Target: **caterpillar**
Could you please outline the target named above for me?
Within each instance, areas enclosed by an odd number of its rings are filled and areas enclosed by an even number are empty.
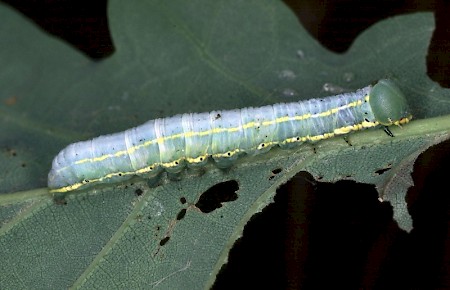
[[[178,173],[186,166],[194,168],[204,166],[211,157],[219,168],[230,166],[236,158],[242,154],[257,154],[265,152],[275,145],[288,149],[304,142],[315,142],[367,128],[406,124],[412,118],[405,97],[393,81],[384,79],[372,86],[368,86],[351,93],[341,94],[329,97],[290,103],[280,103],[266,106],[198,113],[188,113],[166,118],[151,120],[141,125],[122,132],[98,137],[91,140],[70,144],[54,158],[48,177],[48,186],[51,192],[67,192],[81,189],[94,184],[115,182],[128,179],[135,175],[152,177],[164,170],[171,173]]]

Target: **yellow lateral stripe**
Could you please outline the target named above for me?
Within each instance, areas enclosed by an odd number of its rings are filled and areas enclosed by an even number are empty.
[[[185,160],[191,163],[199,163],[210,156],[208,154],[194,158],[188,158],[184,157],[167,163],[156,163],[135,171],[110,173],[102,177],[80,182],[67,186],[50,190],[51,193],[62,193],[71,191],[79,188],[85,185],[104,181],[110,178],[121,176],[126,176],[140,174],[144,174],[153,171],[157,166],[161,166],[164,168],[172,167],[180,165]],[[377,126],[379,122],[371,122],[363,121],[363,122],[353,125],[334,129],[333,132],[329,132],[319,135],[311,136],[293,137],[279,142],[275,141],[264,143],[265,147],[277,145],[281,144],[311,141],[313,142],[331,138],[337,135],[346,134],[352,131],[356,131]],[[231,151],[212,155],[212,157],[219,158],[224,157],[222,158],[230,157],[244,150],[238,148]],[[394,125],[399,125],[408,123],[412,117],[408,117],[395,122]],[[249,149],[249,151],[261,149],[261,143],[255,148]]]
[[[131,147],[126,150],[119,151],[113,154],[106,154],[98,157],[81,159],[75,162],[74,164],[80,164],[88,162],[92,163],[102,161],[109,158],[119,157],[126,154],[131,154],[143,147],[146,147],[155,143],[163,143],[167,140],[180,138],[183,137],[189,137],[211,135],[226,132],[235,132],[242,129],[246,129],[261,126],[267,126],[290,121],[297,121],[320,117],[325,117],[351,107],[359,106],[363,104],[363,100],[358,100],[339,107],[330,109],[326,111],[315,114],[308,113],[300,116],[288,117],[289,116],[280,117],[270,121],[258,122],[253,121],[238,127],[226,128],[217,128],[210,130],[196,132],[196,131],[185,132],[150,140],[138,145]],[[365,95],[364,101],[369,101],[369,95]],[[68,166],[61,168],[58,171],[64,170]]]

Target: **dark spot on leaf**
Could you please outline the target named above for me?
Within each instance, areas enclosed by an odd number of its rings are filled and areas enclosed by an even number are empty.
[[[238,197],[236,193],[239,189],[238,181],[234,180],[222,182],[213,186],[203,193],[200,197],[198,201],[195,205],[198,208],[204,213],[208,213],[213,211],[218,208],[222,207],[222,203],[225,202],[235,201]]]
[[[167,178],[171,181],[180,181],[182,178],[181,172],[167,172]]]
[[[184,204],[187,202],[185,197],[181,197],[180,200],[181,203]]]
[[[54,202],[58,205],[67,205],[67,200],[61,196],[62,197],[56,197],[55,195],[54,200]]]
[[[344,137],[345,142],[350,146],[353,146],[347,137]]]
[[[7,148],[6,150],[8,153],[9,154],[14,157],[17,156],[17,152],[13,149]]]
[[[139,196],[143,194],[143,193],[142,189],[136,189],[135,192],[136,195]]]
[[[169,241],[170,237],[166,237],[162,239],[159,244],[161,245],[159,246],[163,246]]]
[[[186,209],[181,209],[179,213],[178,212],[177,217],[176,219],[179,220],[183,219],[186,213]]]
[[[21,165],[22,167],[26,167],[26,163],[22,163]]]

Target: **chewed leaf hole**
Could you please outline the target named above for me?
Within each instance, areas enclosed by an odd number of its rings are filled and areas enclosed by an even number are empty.
[[[186,209],[181,209],[177,215],[177,220],[182,220],[186,214]]]
[[[198,209],[204,213],[210,213],[218,208],[222,207],[222,203],[226,202],[235,201],[238,197],[237,192],[239,189],[238,181],[234,180],[222,182],[211,187],[203,193],[200,197],[198,201],[195,205]]]
[[[277,168],[273,170],[272,171],[273,174],[278,174],[282,172],[282,168]]]
[[[374,172],[378,175],[381,175],[390,170],[392,165],[391,164],[387,164],[389,165],[384,168],[379,169]]]
[[[269,176],[269,180],[271,180],[278,174],[282,172],[282,168],[277,168],[273,170],[272,169],[272,174],[273,175]]]
[[[170,237],[166,236],[168,237],[166,237],[162,239],[161,239],[159,244],[161,245],[159,246],[163,246],[169,241]]]

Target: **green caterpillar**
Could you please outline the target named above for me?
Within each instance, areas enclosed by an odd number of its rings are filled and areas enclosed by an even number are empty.
[[[72,144],[63,149],[54,159],[48,178],[48,185],[51,192],[66,192],[80,189],[93,184],[115,182],[128,179],[135,175],[154,177],[163,170],[175,173],[180,172],[186,165],[192,167],[204,166],[211,156],[219,167],[227,167],[241,154],[256,154],[265,152],[275,145],[286,148],[306,142],[313,142],[372,127],[407,124],[412,118],[405,97],[398,87],[391,80],[380,80],[376,85],[369,86],[352,93],[347,93],[320,99],[312,99],[305,101],[289,103],[281,103],[255,108],[249,107],[240,109],[202,113],[189,113],[161,119],[151,120],[139,126],[122,132]]]

